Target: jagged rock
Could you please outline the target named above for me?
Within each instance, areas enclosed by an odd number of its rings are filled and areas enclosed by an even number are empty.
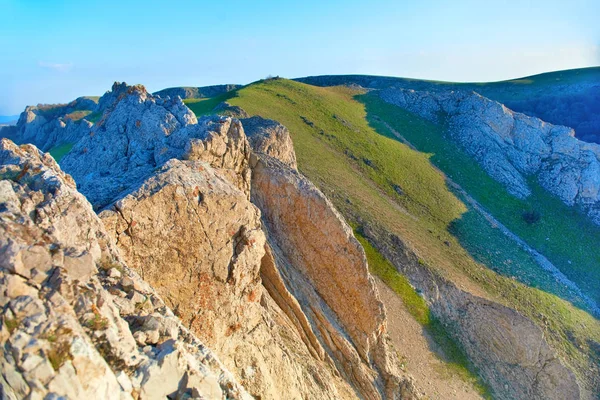
[[[447,91],[437,93],[400,89],[386,89],[380,93],[383,100],[404,108],[434,122],[441,122],[441,118],[447,118],[451,136],[495,179],[504,185],[510,193],[518,197],[526,197],[532,192],[527,184],[527,176],[536,175],[542,187],[558,197],[567,205],[578,205],[584,208],[593,222],[600,225],[600,145],[588,143],[576,139],[572,129],[547,123],[536,118],[513,112],[501,104],[473,92]]]
[[[286,127],[275,121],[263,118],[259,116],[254,117],[241,120],[246,135],[254,152],[267,154],[279,160],[293,169],[297,169],[296,157],[291,137]]]
[[[363,229],[364,234],[399,271],[409,279],[412,284],[420,289],[434,315],[450,329],[448,330],[461,345],[468,357],[491,388],[496,399],[580,399],[580,389],[573,372],[563,364],[546,342],[542,330],[530,320],[516,311],[498,303],[487,300],[460,289],[454,284],[420,262],[418,258],[398,236],[389,234],[378,225],[365,225]]]
[[[341,216],[323,194],[303,176],[283,163],[265,154],[257,154],[253,157],[252,200],[261,209],[273,256],[261,269],[267,288],[272,296],[289,315],[295,315],[299,331],[304,333],[303,340],[320,356],[325,348],[327,357],[333,359],[339,371],[365,399],[394,398],[413,398],[414,392],[410,379],[400,373],[396,356],[388,346],[385,312],[368,269],[364,251]]]
[[[97,109],[97,103],[88,98],[81,97],[68,104],[28,106],[21,114],[15,127],[0,128],[0,137],[5,137],[20,144],[32,143],[45,152],[59,145],[76,143],[81,137],[89,134],[93,124],[84,118],[75,120],[71,117],[71,113],[78,111],[86,111],[91,112]]]
[[[109,204],[122,193],[126,193],[149,177],[169,159],[175,158],[207,161],[217,168],[223,169],[238,186],[248,193],[249,169],[235,157],[247,148],[246,138],[234,133],[241,128],[239,123],[229,118],[207,117],[198,121],[192,112],[184,105],[179,97],[165,99],[149,95],[143,86],[131,86],[115,83],[112,90],[101,98],[99,104],[106,109],[102,118],[92,129],[90,134],[78,142],[61,163],[62,168],[74,177],[80,190],[98,210]]]
[[[187,330],[163,302],[158,294],[125,265],[91,206],[82,195],[78,193],[70,176],[63,173],[52,158],[29,145],[19,147],[4,138],[0,143],[0,261],[0,300],[2,324],[0,328],[1,393],[4,398],[33,398],[146,399],[168,394],[178,398],[189,396],[213,398],[251,398],[235,381],[210,350]],[[115,268],[133,282],[130,290],[136,286],[144,291],[145,305],[125,307],[128,295],[119,285],[119,280],[108,273]],[[151,328],[159,333],[158,346],[138,347],[132,334],[144,328]],[[69,266],[69,258],[76,264]]]
[[[312,357],[289,322],[264,291],[259,276],[259,271],[264,254],[265,238],[261,228],[259,211],[249,202],[246,195],[206,162],[171,160],[137,190],[115,203],[115,210],[104,210],[100,215],[129,263],[164,296],[183,321],[209,345],[235,374],[249,392],[263,398],[295,397],[332,398],[347,398],[350,390],[344,382],[334,376],[327,365]],[[154,328],[145,320],[142,324],[146,333]]]

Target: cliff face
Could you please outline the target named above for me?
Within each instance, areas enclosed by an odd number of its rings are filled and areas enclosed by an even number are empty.
[[[66,105],[31,106],[27,107],[20,116],[16,126],[12,127],[0,128],[0,137],[5,137],[20,143],[32,143],[42,150],[47,151],[57,146],[69,143],[74,143],[89,133],[93,124],[84,118],[79,119],[75,113],[86,111],[91,112],[97,109],[97,104],[92,100],[85,98],[79,98]]]
[[[86,216],[94,220],[106,249],[84,257],[104,266],[85,274],[95,275],[114,299],[113,320],[118,312],[129,326],[129,333],[112,332],[113,346],[130,346],[110,352],[108,367],[117,377],[124,359],[139,354],[154,354],[158,367],[169,365],[176,369],[155,373],[169,383],[153,390],[157,380],[143,377],[134,361],[125,364],[135,392],[147,397],[155,390],[166,393],[197,393],[213,398],[190,377],[189,367],[182,367],[182,358],[190,358],[177,345],[184,332],[207,355],[211,350],[224,364],[209,364],[219,384],[209,389],[222,396],[243,397],[246,392],[262,398],[415,398],[411,380],[401,372],[397,358],[388,346],[385,312],[367,269],[364,253],[349,228],[324,196],[295,170],[295,157],[287,129],[271,121],[255,121],[250,140],[257,152],[254,156],[240,121],[218,117],[197,120],[178,98],[165,100],[148,94],[143,87],[116,85],[99,102],[107,110],[88,136],[81,139],[63,162],[65,170],[72,172],[78,187],[96,209],[101,209],[101,224],[86,201]],[[102,306],[89,299],[78,327],[106,328],[111,324],[94,311]],[[61,215],[88,231],[85,221],[65,208]],[[70,191],[64,194],[83,200],[70,181]],[[94,241],[86,236],[81,245],[94,245]],[[223,389],[227,377],[233,395]],[[263,222],[258,206],[268,211]],[[54,172],[69,179],[53,164]],[[285,194],[292,202],[280,202]],[[88,378],[74,374],[82,383]],[[106,349],[103,341],[95,347]],[[127,266],[141,275],[142,281]],[[83,273],[76,267],[77,278]],[[314,223],[316,217],[324,226]]]
[[[451,136],[495,179],[505,186],[509,192],[518,197],[525,197],[532,193],[527,183],[527,177],[536,176],[540,185],[569,205],[577,205],[586,210],[591,220],[600,225],[600,145],[583,142],[575,138],[573,130],[566,127],[549,124],[535,118],[511,111],[499,103],[485,98],[473,92],[449,91],[436,93],[399,89],[386,89],[381,92],[382,99],[406,109],[427,119],[438,123],[445,119],[449,126]]]
[[[63,173],[51,157],[28,145],[19,147],[4,138],[0,144],[0,250],[2,254],[0,268],[0,299],[2,323],[0,333],[2,373],[0,377],[0,390],[3,398],[57,398],[148,399],[169,396],[180,398],[196,397],[249,399],[250,397],[205,345],[184,327],[153,289],[125,264],[87,200],[78,193],[70,176]]]

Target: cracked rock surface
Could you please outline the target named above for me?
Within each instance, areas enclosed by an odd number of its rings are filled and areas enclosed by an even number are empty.
[[[131,399],[180,398],[251,399],[249,395],[202,342],[188,330],[165,304],[158,293],[125,264],[89,203],[76,189],[72,178],[62,172],[52,157],[29,145],[19,147],[4,138],[0,144],[0,289],[1,320],[0,335],[2,372],[0,376],[0,390],[3,398]]]

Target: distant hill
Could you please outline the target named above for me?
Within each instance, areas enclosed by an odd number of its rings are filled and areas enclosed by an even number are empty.
[[[600,143],[600,67],[586,68],[552,72],[510,80],[487,83],[461,83],[403,78],[370,76],[362,75],[318,76],[295,79],[298,81],[319,86],[331,86],[349,84],[355,84],[367,88],[380,89],[394,87],[425,91],[456,90],[472,90],[484,96],[502,103],[511,109],[559,125],[564,125],[574,129],[578,138],[585,141]]]
[[[173,97],[175,96],[179,96],[183,99],[189,99],[208,98],[218,96],[223,94],[240,88],[243,85],[233,84],[224,84],[222,85],[217,85],[201,87],[176,87],[164,89],[154,93],[154,95],[158,95],[162,97],[167,96]]]

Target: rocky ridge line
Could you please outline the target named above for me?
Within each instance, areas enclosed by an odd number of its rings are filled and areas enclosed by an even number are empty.
[[[536,118],[513,112],[501,104],[485,98],[474,92],[452,91],[434,93],[402,89],[385,89],[380,92],[381,98],[385,101],[403,108],[435,123],[448,122],[450,135],[496,180],[504,185],[511,194],[521,198],[529,196],[531,191],[527,183],[527,177],[536,176],[540,185],[568,205],[582,207],[594,223],[600,224],[600,145],[583,142],[575,138],[573,129],[547,123]]]
[[[76,189],[72,178],[62,172],[52,157],[29,145],[19,147],[4,138],[0,143],[0,249],[2,256],[0,266],[0,300],[2,324],[0,328],[1,360],[0,390],[2,398],[57,398],[150,399],[168,396],[179,398],[251,399],[249,395],[223,366],[213,352],[185,328],[156,292],[124,263],[89,203]]]

